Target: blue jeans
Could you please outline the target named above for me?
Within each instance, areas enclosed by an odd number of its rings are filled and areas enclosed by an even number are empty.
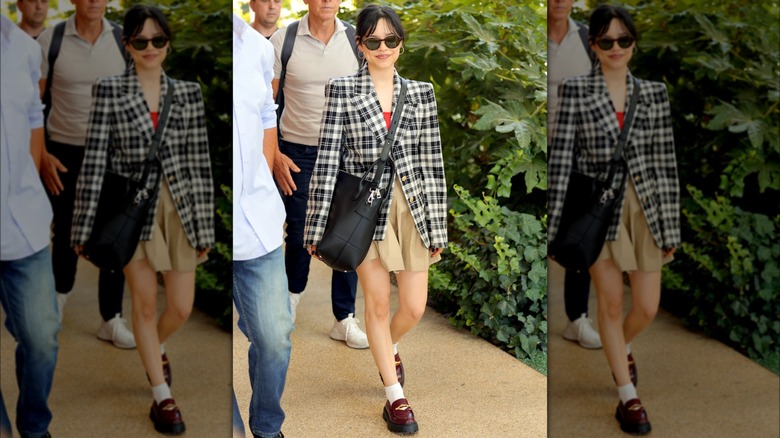
[[[280,404],[280,400],[284,389],[290,358],[291,347],[290,334],[293,328],[286,278],[283,268],[283,254],[281,247],[264,256],[250,260],[233,262],[233,299],[239,316],[238,327],[250,342],[248,355],[250,384],[252,388],[252,394],[249,411],[249,425],[252,433],[261,437],[273,437],[279,433],[285,416]]]
[[[292,143],[280,140],[280,151],[289,157],[300,169],[299,173],[291,172],[297,190],[290,196],[282,195],[287,215],[285,266],[289,284],[289,291],[293,293],[302,293],[306,287],[310,268],[311,257],[304,247],[304,229],[308,199],[309,185],[319,149],[315,147]],[[354,314],[357,284],[357,275],[353,272],[346,273],[337,271],[333,271],[331,288],[332,310],[336,319],[341,320],[347,317],[350,313]]]
[[[232,393],[232,420],[233,438],[241,437],[245,437],[245,431],[243,421],[241,417],[234,390]]]
[[[16,376],[20,394],[16,409],[16,422],[17,428],[22,436],[37,437],[44,436],[52,419],[52,415],[47,402],[51,389],[58,350],[57,334],[60,328],[56,305],[51,256],[47,247],[37,253],[21,259],[9,261],[0,261],[0,299],[6,314],[5,325],[17,342],[15,354],[16,362]],[[0,418],[7,420],[7,413],[0,394]]]

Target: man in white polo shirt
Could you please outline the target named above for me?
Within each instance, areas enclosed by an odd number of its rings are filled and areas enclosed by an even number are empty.
[[[76,13],[66,21],[59,51],[51,76],[51,106],[47,121],[47,152],[43,156],[41,172],[54,210],[52,252],[58,307],[61,319],[65,302],[74,285],[78,258],[70,243],[76,183],[83,159],[87,127],[92,100],[92,86],[97,78],[122,74],[125,69],[125,61],[116,39],[111,23],[104,18],[107,0],[72,0]],[[121,317],[125,275],[121,272],[100,271],[98,288],[99,306],[103,322],[98,332],[98,338],[111,342],[119,348],[135,348],[134,338]],[[49,50],[57,26],[46,29],[37,39],[42,48],[41,89],[45,89],[50,66],[48,60]]]
[[[289,287],[292,314],[294,321],[297,304],[307,283],[311,258],[303,244],[303,235],[309,184],[317,155],[320,127],[325,101],[325,86],[329,78],[351,75],[357,71],[358,63],[344,23],[336,18],[340,1],[334,0],[305,0],[309,11],[299,22],[292,54],[287,65],[283,88],[284,110],[281,116],[279,148],[274,167],[274,175],[283,195],[287,216],[285,264]],[[367,338],[354,317],[357,282],[357,274],[333,271],[331,288],[332,308],[336,321],[330,334],[331,338],[342,341],[352,348],[368,349]],[[282,69],[282,49],[289,26],[278,31],[270,38],[275,50],[274,79],[274,95],[277,96]]]

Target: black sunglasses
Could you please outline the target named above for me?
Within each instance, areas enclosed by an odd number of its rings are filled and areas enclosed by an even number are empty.
[[[129,41],[131,46],[135,49],[140,51],[145,49],[148,47],[148,43],[151,42],[154,48],[163,48],[170,40],[166,37],[162,36],[158,36],[151,39],[141,38],[135,38]]]
[[[402,39],[399,37],[392,35],[383,39],[373,38],[367,38],[363,40],[363,43],[368,50],[373,51],[378,49],[383,41],[388,49],[393,49],[397,47],[401,43]]]
[[[635,39],[630,36],[624,36],[616,39],[606,38],[602,38],[596,41],[596,43],[600,49],[605,50],[609,50],[613,47],[615,42],[617,42],[619,46],[624,49],[630,47],[634,43]]]

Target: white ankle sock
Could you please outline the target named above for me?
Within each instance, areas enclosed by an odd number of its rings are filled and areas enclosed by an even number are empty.
[[[628,384],[618,387],[619,398],[623,404],[627,403],[630,399],[638,398],[637,392],[635,387],[632,383],[628,383]]]
[[[165,354],[165,345],[166,344],[162,343],[160,345],[160,355]]]
[[[398,354],[398,343],[394,343],[393,346],[393,353],[394,355]]]
[[[627,344],[626,345],[626,355],[631,354],[631,344],[629,343]]]
[[[155,401],[159,404],[164,400],[172,397],[170,388],[167,383],[163,383],[152,387],[153,396]]]
[[[385,387],[386,396],[388,400],[391,404],[399,399],[404,398],[403,388],[401,387],[400,382],[392,385]]]

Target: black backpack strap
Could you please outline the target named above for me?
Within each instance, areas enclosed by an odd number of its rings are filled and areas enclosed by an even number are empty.
[[[130,55],[126,50],[123,41],[123,36],[122,29],[117,23],[110,22],[112,27],[112,32],[121,54],[125,62],[126,67],[130,66],[131,59]]]
[[[355,56],[360,64],[360,58],[358,54],[357,44],[356,39],[356,32],[354,27],[350,24],[342,20],[340,20],[346,28],[347,37],[352,48]]]
[[[300,21],[295,21],[288,26],[286,32],[281,53],[281,72],[277,90],[276,101],[277,107],[276,111],[277,115],[277,128],[279,136],[281,136],[280,119],[284,109],[284,87],[286,75],[287,65],[292,53]]]
[[[51,107],[51,89],[53,76],[54,66],[59,54],[64,34],[66,22],[64,21],[59,23],[54,27],[47,57],[48,67],[46,82],[42,102],[45,106],[44,111],[44,124],[46,124]]]
[[[591,62],[591,68],[595,67],[596,56],[591,47],[589,43],[589,35],[588,28],[584,24],[579,22],[575,22],[578,28],[578,33],[587,54]]]

